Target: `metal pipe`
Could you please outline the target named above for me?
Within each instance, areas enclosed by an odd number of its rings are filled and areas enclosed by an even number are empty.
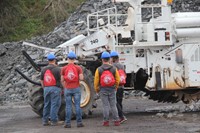
[[[200,37],[200,28],[185,28],[183,29],[176,29],[176,33],[178,38],[193,37]]]
[[[200,12],[177,12],[179,13],[174,13],[173,12],[172,17],[177,18],[182,18],[195,17],[200,17]]]
[[[200,15],[199,17],[195,17],[183,18],[177,18],[173,19],[175,20],[175,22],[177,28],[184,27],[199,27],[200,25]]]

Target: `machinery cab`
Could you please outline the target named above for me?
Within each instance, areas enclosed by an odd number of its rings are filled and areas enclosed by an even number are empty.
[[[152,4],[145,4],[137,3],[139,4],[135,10],[137,10],[135,14],[135,40],[134,45],[139,46],[157,46],[168,45],[172,45],[171,23],[171,8],[167,3],[167,1],[161,1],[160,3]]]

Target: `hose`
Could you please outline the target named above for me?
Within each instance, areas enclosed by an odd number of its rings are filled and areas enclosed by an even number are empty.
[[[36,85],[41,86],[41,83],[40,83],[33,81],[25,75],[17,68],[15,68],[16,73],[17,72],[25,79],[29,82]]]
[[[27,53],[25,50],[22,50],[22,53],[28,60],[35,69],[40,72],[41,70],[41,69],[33,60]]]

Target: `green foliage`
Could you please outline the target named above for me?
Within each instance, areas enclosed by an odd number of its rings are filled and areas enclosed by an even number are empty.
[[[0,43],[8,41],[17,41],[25,39],[30,39],[31,37],[41,35],[47,33],[55,28],[58,24],[67,19],[67,18],[81,3],[85,1],[86,0],[0,0]]]

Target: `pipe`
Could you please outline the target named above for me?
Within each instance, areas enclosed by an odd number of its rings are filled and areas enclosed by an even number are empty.
[[[195,17],[200,17],[200,12],[177,12],[179,13],[174,13],[173,12],[172,17],[177,18],[182,18]]]
[[[41,83],[40,83],[33,81],[30,79],[25,75],[17,68],[15,68],[16,73],[17,72],[25,79],[29,82],[36,85],[41,86]]]
[[[183,29],[176,29],[176,33],[178,38],[191,37],[200,37],[200,28],[185,28]]]
[[[35,69],[40,72],[41,70],[41,69],[33,60],[27,53],[25,50],[22,50],[22,53],[28,60]]]
[[[175,22],[177,28],[184,27],[199,27],[200,25],[200,15],[199,17],[195,17],[181,18],[174,18]]]

